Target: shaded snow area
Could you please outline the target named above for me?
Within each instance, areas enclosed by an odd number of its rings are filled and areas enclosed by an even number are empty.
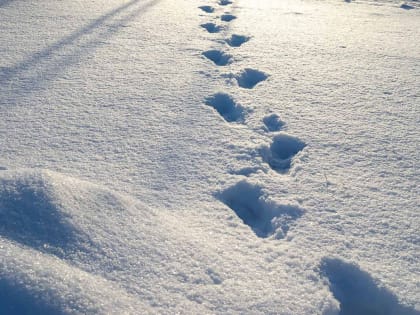
[[[420,315],[419,113],[420,69],[420,6],[418,1],[312,0],[0,0],[0,314],[229,314]]]

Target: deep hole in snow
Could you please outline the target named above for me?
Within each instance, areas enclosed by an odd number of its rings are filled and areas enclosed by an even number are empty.
[[[269,76],[265,73],[261,71],[253,69],[247,68],[246,68],[237,75],[235,76],[239,86],[243,88],[250,89],[254,88],[258,83],[267,79]]]
[[[231,46],[232,47],[239,47],[244,43],[248,41],[249,41],[250,37],[246,36],[233,34],[230,38],[226,40],[227,44]]]
[[[237,18],[235,15],[227,14],[225,14],[221,16],[221,20],[227,22],[229,22]]]
[[[400,8],[407,10],[415,9],[414,8],[414,6],[412,6],[406,3],[404,3],[400,5]]]
[[[284,173],[288,171],[291,165],[292,158],[306,146],[306,144],[298,138],[282,133],[274,137],[270,147],[265,146],[260,149],[260,152],[263,159],[274,170],[280,173]]]
[[[265,238],[274,235],[276,239],[284,238],[295,220],[302,216],[303,212],[300,208],[292,205],[281,205],[267,198],[260,186],[249,183],[244,180],[225,190],[216,195],[219,199],[235,212],[240,219],[247,225],[251,227],[254,232],[258,237]]]
[[[204,56],[215,63],[216,65],[223,66],[227,65],[232,62],[231,61],[232,56],[223,52],[224,51],[214,50],[209,50],[205,52],[203,52],[203,54]]]
[[[373,278],[367,272],[360,270],[358,266],[343,261],[335,258],[324,258],[321,263],[320,273],[329,280],[330,289],[335,297],[340,303],[340,315],[397,315],[420,315],[420,312],[406,306],[399,304],[398,299],[394,294],[385,288],[379,287]]]
[[[228,0],[221,0],[218,2],[220,3],[218,4],[223,6],[232,4],[232,1]]]
[[[276,114],[272,114],[267,116],[266,115],[263,119],[263,122],[265,126],[264,129],[269,132],[273,132],[281,130],[281,129],[285,124],[284,122],[280,120],[280,117]]]
[[[204,103],[214,108],[226,121],[231,122],[243,122],[245,118],[245,109],[240,104],[236,103],[234,99],[230,95],[223,93],[217,93],[212,96],[207,98]]]
[[[203,11],[207,13],[210,13],[214,12],[214,8],[210,6],[206,5],[198,7]]]
[[[204,23],[206,24],[202,24],[201,27],[205,28],[209,33],[216,33],[220,32],[221,28],[222,27],[215,25],[217,24],[211,23]]]

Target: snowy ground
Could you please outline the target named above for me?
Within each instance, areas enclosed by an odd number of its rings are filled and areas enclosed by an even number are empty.
[[[420,314],[420,277],[419,152],[420,2],[367,1],[265,0],[87,0],[0,0],[0,314],[360,314]]]

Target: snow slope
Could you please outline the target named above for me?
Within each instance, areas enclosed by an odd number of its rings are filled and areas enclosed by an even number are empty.
[[[419,2],[367,1],[330,1],[182,0],[38,1],[0,0],[0,232],[0,314],[420,314],[420,252],[418,200],[419,155],[418,150],[420,48],[418,42]]]

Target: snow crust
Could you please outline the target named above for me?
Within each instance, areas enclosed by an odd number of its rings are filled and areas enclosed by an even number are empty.
[[[419,150],[419,101],[420,51],[418,40],[420,6],[417,1],[335,1],[186,0],[34,1],[0,0],[0,233],[0,314],[341,314],[391,314],[420,315],[420,279]]]

